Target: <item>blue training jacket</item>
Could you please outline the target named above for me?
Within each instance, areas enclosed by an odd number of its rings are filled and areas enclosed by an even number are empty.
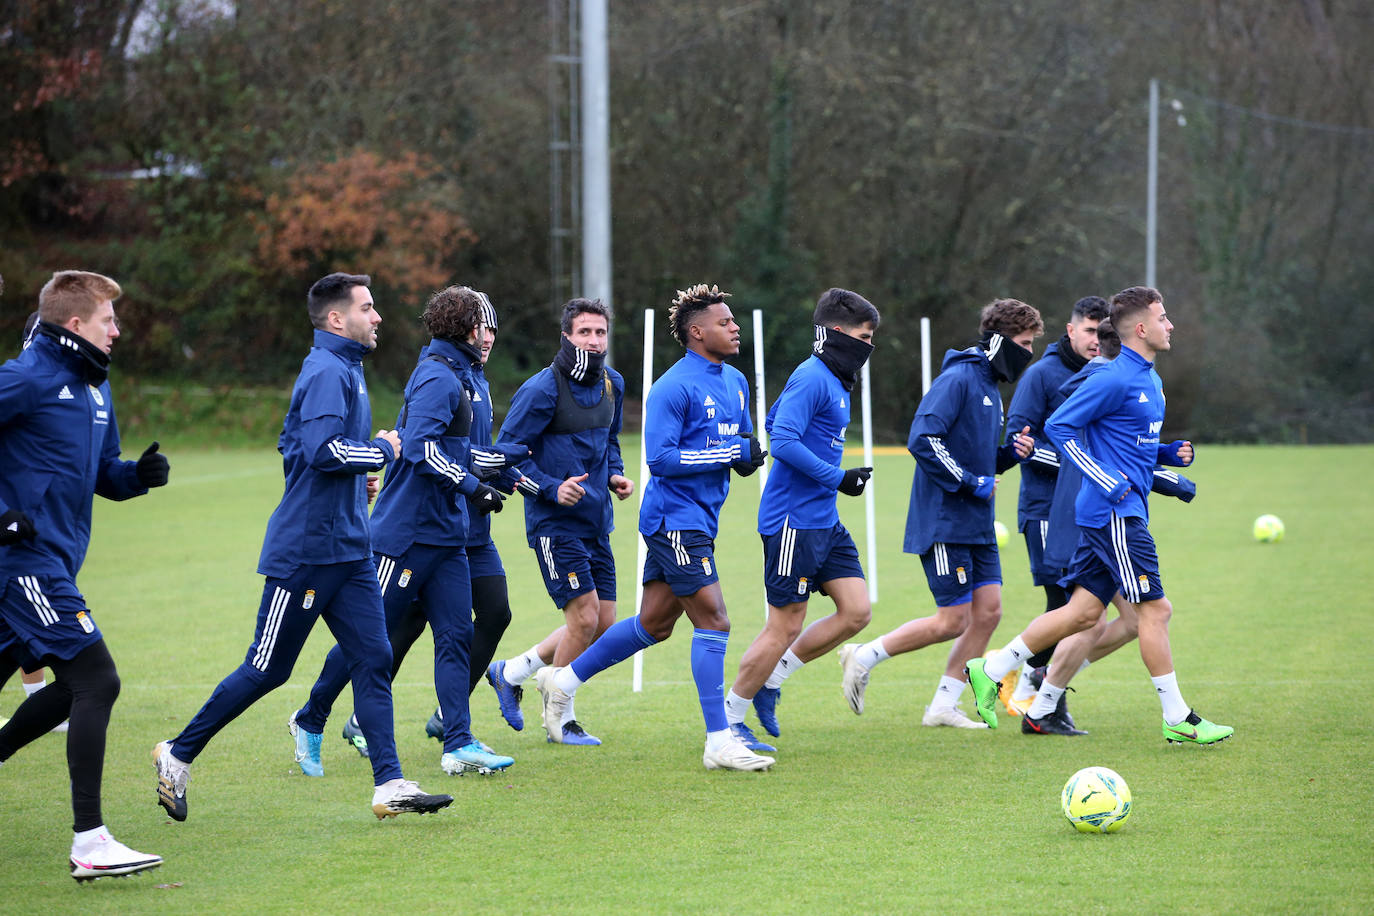
[[[652,477],[645,483],[639,517],[639,533],[650,536],[661,529],[702,531],[714,538],[718,530],[719,512],[729,492],[732,462],[749,457],[749,445],[744,437],[752,432],[746,376],[732,366],[715,363],[690,350],[652,384],[647,400],[643,446]]]
[[[1159,438],[1166,410],[1162,384],[1151,362],[1125,346],[1118,357],[1108,365],[1090,374],[1046,422],[1045,432],[1084,475],[1074,506],[1078,526],[1104,528],[1111,516],[1148,518],[1147,495],[1153,485],[1155,465],[1183,466],[1176,455],[1181,441],[1161,446]]]
[[[480,457],[493,442],[494,418],[494,407],[488,381],[485,376],[480,357],[475,358],[460,352],[460,357],[467,365],[467,371],[464,376],[472,402],[473,418],[469,439],[474,455]],[[482,546],[492,542],[491,529],[491,515],[469,511],[466,546]],[[512,494],[521,474],[511,468],[505,466],[495,478],[486,482],[508,494]],[[497,461],[504,461],[498,456]]]
[[[371,558],[365,479],[366,473],[381,469],[396,458],[390,443],[382,439],[367,439],[371,427],[371,412],[361,363],[369,348],[344,337],[316,328],[312,346],[296,379],[277,448],[283,457],[285,484],[283,497],[269,519],[258,566],[259,575],[285,579],[299,566],[341,563]]]
[[[614,528],[609,477],[625,472],[618,437],[621,430],[625,380],[616,370],[606,367],[603,378],[590,387],[568,380],[568,387],[575,402],[583,408],[595,407],[606,396],[614,398],[611,425],[569,433],[550,430],[557,412],[558,384],[553,366],[545,368],[522,384],[513,397],[496,443],[498,448],[525,445],[533,455],[515,466],[524,475],[519,487],[524,499],[527,538],[532,547],[539,536],[566,536],[595,539],[610,533]],[[557,489],[566,478],[588,474],[582,485],[586,493],[576,505],[567,507],[557,504]],[[607,379],[611,390],[606,392]]]
[[[0,367],[0,500],[0,514],[14,508],[25,513],[34,524],[37,537],[0,548],[0,584],[20,575],[64,576],[74,580],[83,562],[90,539],[93,493],[112,500],[122,500],[148,492],[137,482],[136,462],[120,460],[120,439],[108,380],[97,387],[87,385],[82,355],[40,334],[27,349]]]
[[[916,460],[903,545],[905,553],[927,554],[935,543],[995,544],[993,484],[996,475],[1018,461],[1011,445],[1001,445],[1003,424],[1002,403],[991,365],[984,351],[977,346],[964,350],[947,350],[940,373],[918,406],[909,433],[907,448]]]
[[[786,524],[792,529],[827,530],[840,522],[835,498],[844,475],[841,465],[850,410],[851,393],[814,353],[794,370],[764,421],[773,460],[758,509],[758,531],[768,536],[777,532]]]
[[[1067,569],[1078,544],[1080,530],[1075,518],[1075,501],[1084,476],[1073,462],[1065,462],[1059,472],[1048,518],[1048,529],[1044,546],[1044,564],[1052,569]],[[1190,502],[1196,494],[1196,484],[1184,475],[1157,465],[1153,471],[1152,492]],[[1075,391],[1089,375],[1110,364],[1111,360],[1097,356],[1060,386],[1049,405],[1051,413]]]
[[[469,439],[473,416],[467,358],[448,340],[434,339],[426,346],[407,383],[397,428],[402,440],[402,457],[389,468],[371,517],[373,551],[399,558],[414,544],[441,547],[460,547],[466,544],[470,520],[466,497],[477,490],[478,479],[469,472],[470,448]]]
[[[1008,443],[1028,425],[1036,444],[1032,456],[1022,464],[1018,508],[1018,530],[1024,531],[1029,522],[1048,519],[1060,463],[1058,453],[1044,435],[1043,425],[1057,403],[1057,390],[1077,371],[1063,360],[1062,340],[1049,343],[1042,357],[1027,369],[1017,384],[1008,409],[1006,435]]]

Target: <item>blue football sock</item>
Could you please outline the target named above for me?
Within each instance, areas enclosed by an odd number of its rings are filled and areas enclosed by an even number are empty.
[[[584,683],[594,675],[632,656],[637,652],[656,643],[640,624],[638,615],[618,621],[610,627],[570,665],[573,672]]]
[[[694,629],[690,653],[691,667],[707,731],[712,732],[728,729],[724,705],[724,671],[728,632]]]

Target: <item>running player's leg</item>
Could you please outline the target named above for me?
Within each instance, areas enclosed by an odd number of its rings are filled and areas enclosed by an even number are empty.
[[[386,616],[376,568],[371,560],[339,565],[342,581],[321,612],[344,656],[353,686],[355,715],[367,741],[375,786],[398,779],[402,776],[394,739],[394,720],[390,678],[392,658],[386,631]]]
[[[472,583],[474,627],[470,657],[470,686],[474,690],[487,673],[500,642],[512,619],[506,576],[502,575],[474,576]]]

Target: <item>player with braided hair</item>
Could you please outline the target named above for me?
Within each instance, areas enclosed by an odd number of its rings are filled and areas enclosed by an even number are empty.
[[[724,363],[739,352],[739,327],[725,301],[729,294],[701,283],[676,294],[668,314],[672,334],[688,351],[652,385],[647,398],[643,446],[652,477],[646,482],[638,525],[648,549],[640,614],[617,622],[567,667],[542,669],[536,679],[544,699],[544,723],[558,723],[579,686],[593,675],[670,636],[678,619],[685,613],[694,626],[690,661],[706,729],[703,763],[707,769],[762,770],[772,766],[774,759],[753,753],[732,735],[726,720],[723,691],[725,655],[730,626],[716,568],[714,545],[720,509],[729,491],[731,470],[747,477],[763,464],[766,453],[752,433],[745,375]]]

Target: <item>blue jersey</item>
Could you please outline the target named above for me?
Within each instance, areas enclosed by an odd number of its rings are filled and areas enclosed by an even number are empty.
[[[120,440],[109,384],[87,385],[84,359],[79,353],[39,334],[27,350],[0,366],[0,489],[0,514],[12,509],[24,512],[33,522],[37,536],[0,548],[0,585],[19,575],[43,575],[76,578],[89,545],[93,494],[120,501],[147,492],[137,481],[136,462],[120,460]]]
[[[1056,397],[1058,390],[1077,371],[1065,359],[1066,340],[1060,340],[1048,344],[1043,356],[1027,369],[1017,384],[1008,409],[1006,435],[1009,442],[1026,427],[1030,428],[1029,435],[1036,441],[1032,457],[1022,464],[1018,505],[1018,530],[1024,531],[1029,522],[1048,519],[1060,463],[1057,451],[1044,435],[1043,424],[1059,401]]]
[[[844,474],[841,465],[850,410],[850,392],[819,358],[813,354],[796,368],[770,410],[765,423],[773,460],[761,499],[758,514],[758,532],[767,535],[777,533],[785,523],[792,529],[832,529],[839,521],[835,498]]]
[[[591,386],[565,380],[575,407],[592,412],[611,398],[608,423],[574,431],[558,430],[559,384],[554,367],[547,367],[523,383],[514,395],[497,440],[499,446],[525,445],[533,454],[516,466],[524,478],[519,486],[524,499],[527,537],[532,547],[539,536],[565,536],[598,539],[614,530],[609,478],[624,472],[618,437],[621,428],[624,392],[624,378],[614,370],[606,367],[604,376]],[[557,489],[566,479],[586,473],[589,477],[580,483],[586,494],[573,507],[563,506],[557,503]]]
[[[412,544],[440,547],[460,547],[466,544],[469,517],[466,497],[477,490],[478,479],[469,472],[469,440],[473,411],[467,380],[468,364],[454,344],[437,338],[426,347],[404,390],[404,406],[396,428],[402,440],[402,458],[389,468],[371,518],[373,550],[391,557],[401,557]]]
[[[644,484],[638,531],[649,536],[662,529],[673,531],[695,530],[716,536],[721,508],[728,494],[733,461],[749,457],[749,444],[743,437],[752,432],[748,404],[748,387],[744,375],[733,367],[711,361],[690,350],[652,385],[647,399],[643,448],[652,477]]]
[[[485,376],[481,361],[479,357],[475,359],[467,358],[468,370],[464,375],[472,403],[473,417],[469,440],[475,454],[493,443],[494,417],[494,407],[488,381]],[[469,511],[466,545],[474,547],[492,543],[490,514]],[[511,493],[520,475],[511,469],[503,469],[492,484],[507,493]]]
[[[1043,554],[1045,566],[1054,569],[1067,569],[1078,542],[1079,528],[1075,518],[1075,501],[1084,476],[1073,462],[1065,462],[1059,472],[1051,505]],[[1184,475],[1156,466],[1153,472],[1151,487],[1153,492],[1191,502],[1196,492],[1196,484]],[[1050,402],[1051,413],[1075,391],[1089,375],[1100,370],[1112,361],[1098,356],[1063,383]]]
[[[1151,490],[1156,464],[1179,465],[1178,442],[1162,446],[1159,439],[1166,410],[1162,384],[1151,362],[1132,350],[1125,347],[1110,365],[1088,375],[1075,392],[1052,414],[1045,426],[1046,433],[1085,476],[1075,501],[1075,517],[1080,527],[1102,528],[1112,516],[1148,518],[1147,493]]]
[[[367,439],[372,418],[361,361],[369,349],[345,337],[316,329],[312,349],[304,360],[293,390],[277,448],[283,457],[285,484],[284,494],[268,523],[258,567],[260,575],[287,579],[298,566],[342,563],[371,558],[365,475],[384,467],[396,457],[390,444],[381,438]]]
[[[935,543],[995,544],[994,500],[990,497],[994,476],[1017,462],[1014,450],[1008,445],[1000,445],[1003,427],[1002,404],[990,361],[979,347],[947,351],[939,374],[918,406],[909,433],[907,448],[916,460],[903,545],[905,553],[926,554]]]

